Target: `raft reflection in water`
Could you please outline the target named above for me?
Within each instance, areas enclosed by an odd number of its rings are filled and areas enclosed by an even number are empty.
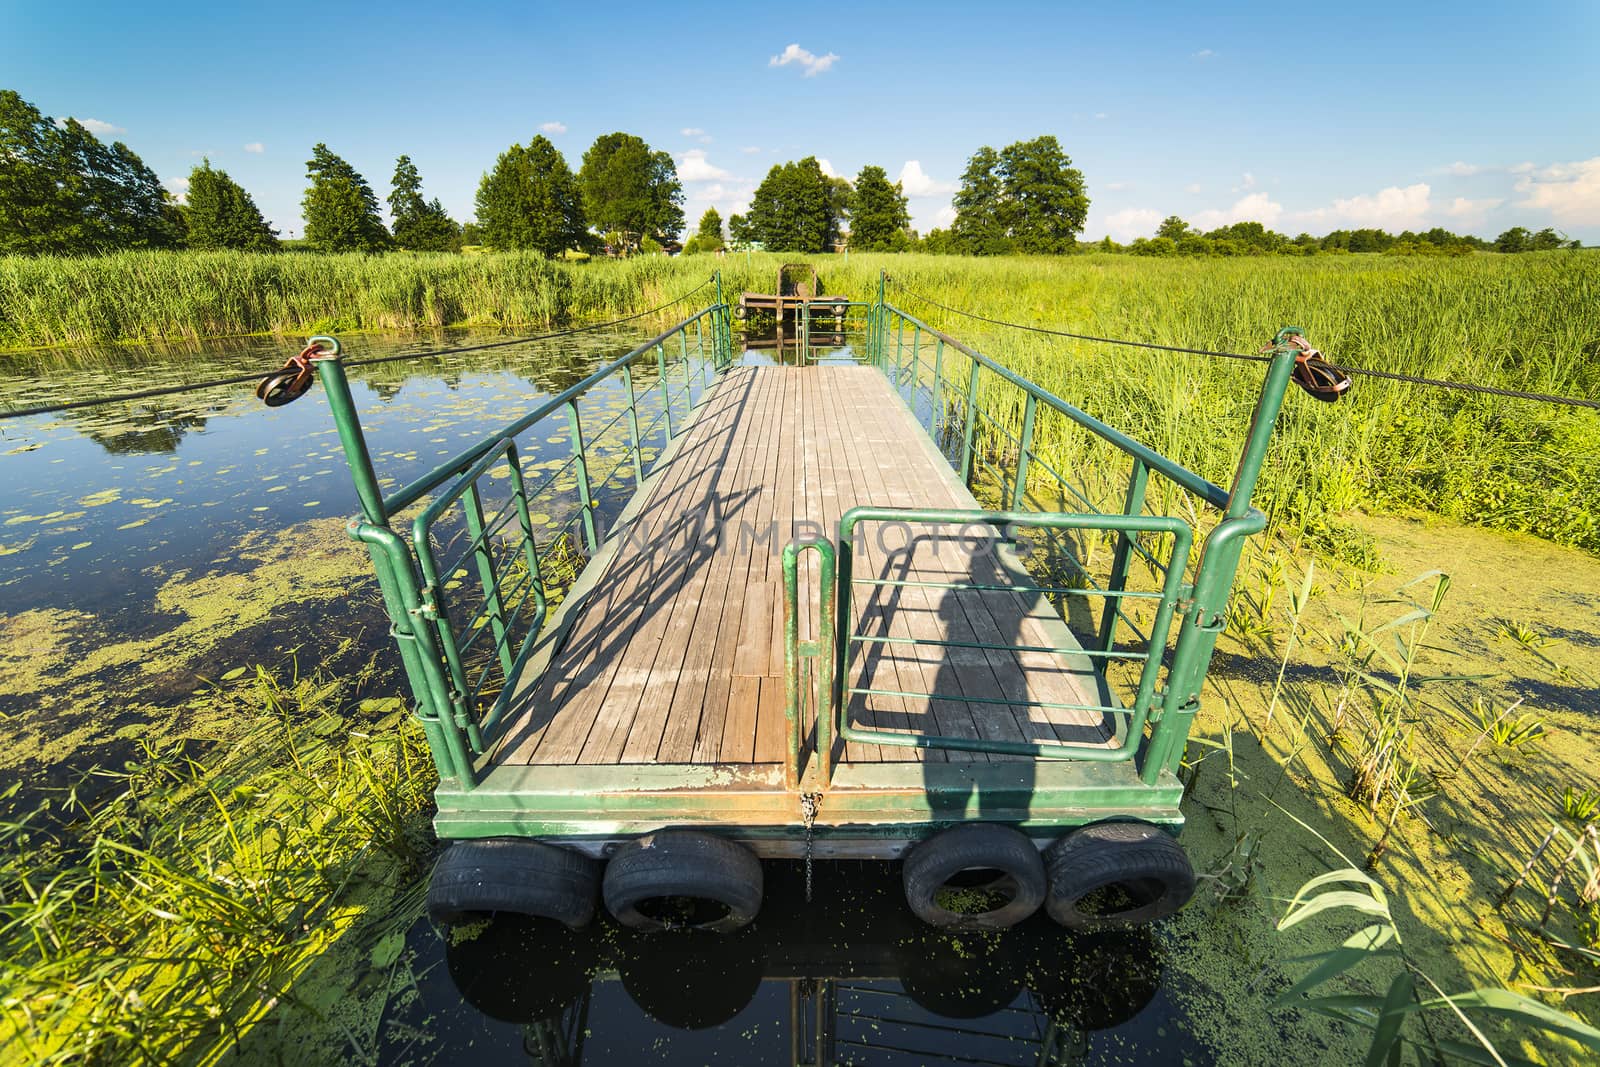
[[[685,1031],[709,1031],[733,1020],[756,998],[764,981],[788,986],[790,1062],[801,1064],[876,1062],[1077,1063],[1087,1050],[1090,1032],[1126,1023],[1151,1003],[1162,983],[1161,947],[1150,930],[1087,936],[1067,932],[1041,915],[999,934],[943,934],[918,921],[905,905],[896,868],[889,863],[818,863],[812,903],[806,903],[801,864],[768,879],[769,894],[756,921],[734,934],[636,934],[605,918],[576,933],[555,923],[506,915],[446,939],[448,971],[463,999],[493,1019],[522,1025],[531,1062],[574,1067],[583,1062],[585,1039],[604,1025],[588,1011],[598,984],[618,980],[640,1010],[659,1024]],[[729,1026],[729,1053],[738,1060],[741,1035]]]

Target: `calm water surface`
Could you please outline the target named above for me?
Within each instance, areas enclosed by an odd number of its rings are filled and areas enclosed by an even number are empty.
[[[1205,1063],[1212,1058],[1185,1033],[1181,991],[1164,959],[1181,948],[1162,933],[1074,939],[1040,917],[996,939],[938,937],[918,925],[903,904],[895,865],[818,864],[815,898],[807,903],[798,864],[768,864],[766,905],[755,925],[733,938],[690,939],[635,936],[603,919],[580,936],[519,922],[498,922],[473,939],[447,946],[424,919],[407,931],[414,987],[393,999],[379,1034],[384,1062],[602,1064],[619,1062],[915,1064]],[[296,545],[356,511],[355,497],[320,389],[283,408],[265,409],[244,385],[0,423],[0,622],[66,611],[90,621],[100,641],[159,640],[176,625],[158,596],[176,574],[247,572],[262,565],[239,548],[271,542],[280,566],[292,566]],[[379,473],[391,488],[405,483],[644,340],[642,332],[613,332],[353,369],[355,396]],[[344,671],[375,661],[377,694],[396,692],[398,665],[364,557],[352,543],[347,597],[302,608],[290,597],[209,654],[215,671],[253,662]],[[198,380],[276,366],[287,354],[283,342],[261,339],[185,348],[88,350],[7,357],[0,372],[0,397],[8,407]],[[49,781],[125,749],[119,708],[165,699],[161,684],[186,693],[195,681],[123,676],[99,679],[122,695],[65,759],[30,770]],[[351,360],[498,339],[453,332],[425,337],[350,339]],[[621,387],[608,382],[584,401],[584,419],[602,445],[620,442]],[[558,468],[567,455],[564,423],[552,420],[519,440],[526,468]],[[24,689],[0,695],[0,711],[48,735],[50,711]],[[536,519],[554,530],[570,523],[574,507],[559,481]],[[599,487],[603,513],[620,509],[632,485],[625,467]],[[647,426],[660,409],[647,400],[640,418]],[[637,380],[642,391],[659,384],[648,369]],[[772,362],[772,351],[751,351],[747,362]]]

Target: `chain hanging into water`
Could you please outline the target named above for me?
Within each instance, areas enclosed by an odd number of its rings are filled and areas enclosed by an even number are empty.
[[[605,322],[591,324],[549,333],[456,347],[345,361],[346,368],[464,354],[578,335],[617,326],[659,313],[679,304],[711,285],[715,278],[709,278],[693,289],[657,307]],[[120,402],[152,398],[232,385],[261,382],[264,377],[277,375],[283,368],[273,369],[182,385],[155,388],[95,398],[0,411],[0,420],[53,413]]]
[[[1044,335],[1143,349],[1260,362],[1270,361],[1271,355],[1219,351],[1095,336],[1001,320],[942,303],[910,289],[892,277],[885,274],[885,280],[909,297],[949,313],[998,326]],[[1327,367],[1342,373],[1475,393],[1493,395],[1573,407],[1600,409],[1600,400],[1508,389],[1476,383],[1451,381],[1330,363]]]
[[[814,825],[823,797],[822,792],[805,792],[800,797],[804,829],[805,898],[807,903],[812,902],[813,890],[813,853]]]

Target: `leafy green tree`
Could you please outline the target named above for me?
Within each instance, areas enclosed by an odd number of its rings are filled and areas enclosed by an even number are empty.
[[[462,225],[461,237],[463,246],[478,246],[483,243],[482,232],[476,222],[469,222]]]
[[[348,162],[330,151],[324,143],[318,143],[306,165],[311,184],[306,190],[303,201],[306,243],[313,249],[328,252],[378,252],[388,248],[392,242],[380,219],[378,199],[368,183]]]
[[[632,245],[647,235],[659,243],[674,239],[684,226],[683,193],[671,155],[662,151],[653,151],[647,143],[635,135],[618,132],[599,137],[585,153],[577,179],[588,223],[603,231],[621,231]]]
[[[409,156],[403,155],[397,159],[388,199],[395,242],[402,248],[419,251],[459,251],[463,241],[460,227],[451,219],[440,201],[436,198],[429,202],[422,198],[420,176]]]
[[[824,175],[815,157],[810,157],[773,167],[755,192],[745,223],[752,239],[761,242],[768,251],[821,252],[830,250],[838,240],[843,198],[839,184]]]
[[[757,240],[745,216],[737,214],[731,214],[728,220],[728,228],[729,246],[734,249],[743,249],[748,247]]]
[[[890,183],[883,168],[869,165],[862,168],[855,183],[851,215],[850,247],[865,251],[902,251],[908,246],[907,231],[910,224],[907,202],[899,183]]]
[[[1178,242],[1190,234],[1189,223],[1174,214],[1164,219],[1158,228],[1156,236],[1170,239],[1174,242]]]
[[[1082,173],[1074,167],[1054,136],[1047,135],[1009,145],[1000,154],[998,171],[1006,192],[1001,217],[1019,252],[1039,254],[1060,254],[1071,250],[1086,221],[1089,202]]]
[[[725,243],[722,228],[721,216],[714,207],[707,209],[700,219],[696,233],[686,243],[682,250],[686,254],[713,252],[723,248]]]
[[[1565,236],[1552,228],[1544,228],[1532,235],[1529,239],[1528,246],[1530,251],[1544,251],[1562,248],[1568,243]]]
[[[266,222],[250,194],[223,171],[212,167],[208,159],[191,171],[183,213],[187,226],[187,246],[197,249],[235,249],[265,252],[278,251],[280,247],[276,232]]]
[[[1496,250],[1503,253],[1519,253],[1529,250],[1533,234],[1528,229],[1519,226],[1511,228],[1505,231],[1496,238],[1495,245]]]
[[[983,146],[969,159],[961,180],[961,186],[953,199],[956,216],[951,228],[954,243],[959,252],[976,255],[1000,255],[1013,251],[1014,245],[1010,238],[1003,217],[1005,190],[998,172],[999,154],[989,146]]]
[[[0,219],[0,253],[88,253],[127,248],[164,248],[180,244],[183,237],[182,215],[153,172],[121,141],[107,145],[74,119],[52,120],[11,90],[0,90]]]
[[[562,155],[546,137],[537,134],[527,146],[513,145],[498,157],[494,169],[483,177],[476,196],[476,216],[485,244],[494,249],[530,249],[551,258],[588,244],[587,225],[578,184]]]
[[[721,247],[724,239],[721,216],[714,207],[706,209],[699,222],[696,236],[704,242],[713,243],[713,250]]]

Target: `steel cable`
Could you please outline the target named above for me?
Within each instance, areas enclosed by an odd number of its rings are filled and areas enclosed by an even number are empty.
[[[941,303],[910,289],[890,276],[887,281],[911,298],[953,314],[1003,327],[1045,335],[1145,349],[1260,362],[1270,361],[1271,356],[1265,354],[1218,351],[1102,337],[996,319]],[[1451,381],[1330,363],[1330,367],[1343,373],[1468,392],[1500,396],[1589,409],[1600,409],[1600,400],[1515,390],[1475,383]]]

